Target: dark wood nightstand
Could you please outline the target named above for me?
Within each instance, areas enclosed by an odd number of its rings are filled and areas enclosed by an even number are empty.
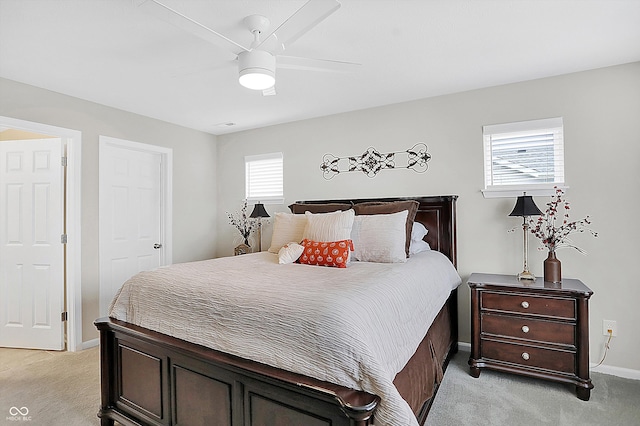
[[[593,292],[578,279],[563,279],[561,283],[544,282],[541,277],[534,281],[518,280],[515,276],[473,273],[468,280],[471,291],[471,354],[469,359],[470,373],[473,377],[479,377],[481,368],[485,368],[576,385],[577,398],[588,401],[593,387],[589,374],[589,334],[588,301]]]

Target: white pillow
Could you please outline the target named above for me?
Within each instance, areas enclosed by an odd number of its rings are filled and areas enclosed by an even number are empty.
[[[278,253],[279,260],[279,264],[287,264],[295,262],[301,255],[304,250],[304,246],[294,242],[290,242],[282,246]]]
[[[268,251],[275,254],[286,244],[292,241],[299,243],[302,241],[307,219],[305,215],[282,212],[277,212],[275,215],[272,234],[271,245]]]
[[[307,223],[302,237],[317,242],[332,242],[350,239],[354,221],[355,213],[353,209],[344,211],[339,211],[328,213],[323,213],[313,214],[307,211],[305,215],[307,219]]]
[[[431,250],[430,245],[426,242],[422,240],[412,240],[410,243],[409,254],[411,255],[419,253],[424,251],[428,251]]]
[[[422,223],[415,221],[413,223],[411,235],[411,240],[414,241],[422,241],[424,237],[428,234],[428,231],[425,226]]]
[[[405,249],[406,245],[406,221],[409,210],[404,210],[399,212],[390,214],[362,215],[356,215],[351,235],[354,246],[354,251],[353,256],[354,260],[382,263],[402,263],[406,262],[407,258]]]

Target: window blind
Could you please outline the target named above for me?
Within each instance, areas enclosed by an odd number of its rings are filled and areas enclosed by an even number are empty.
[[[267,154],[250,156],[245,156],[245,178],[246,198],[248,202],[260,202],[270,204],[281,203],[284,201],[283,188],[283,157],[282,153]]]
[[[525,189],[529,186],[544,187],[564,184],[564,166],[563,127],[562,118],[547,119],[487,126],[483,126],[484,150],[485,189],[494,189],[498,187],[518,187]]]

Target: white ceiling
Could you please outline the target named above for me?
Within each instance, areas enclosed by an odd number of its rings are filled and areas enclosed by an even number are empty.
[[[347,74],[283,69],[277,70],[277,96],[266,96],[239,86],[233,54],[153,16],[136,7],[133,0],[0,0],[0,76],[10,79],[210,133],[219,134],[457,92],[631,62],[640,61],[640,0],[341,0],[342,7],[298,40],[286,51],[288,55],[362,63],[358,70]],[[252,36],[242,25],[242,19],[249,14],[264,14],[277,26],[304,4],[306,0],[163,0],[167,5],[247,46]]]

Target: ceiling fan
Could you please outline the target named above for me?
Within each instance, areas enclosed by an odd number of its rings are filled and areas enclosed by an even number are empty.
[[[357,68],[360,64],[349,62],[288,56],[281,55],[291,44],[340,8],[341,4],[335,0],[310,0],[271,32],[267,34],[271,23],[269,19],[260,15],[249,15],[243,19],[243,23],[253,35],[253,41],[250,46],[245,46],[206,26],[170,7],[158,0],[134,0],[139,8],[159,18],[212,43],[229,49],[236,55],[239,73],[239,83],[246,88],[262,91],[263,95],[275,95],[275,67],[303,70],[312,70],[336,72],[347,72]]]

